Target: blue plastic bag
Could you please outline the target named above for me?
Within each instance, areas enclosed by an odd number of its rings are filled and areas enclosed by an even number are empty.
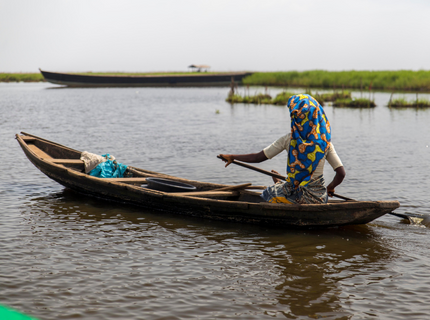
[[[96,167],[88,173],[89,175],[101,178],[120,178],[124,177],[124,174],[127,168],[127,166],[117,162],[116,160],[111,160],[109,154],[105,154],[101,156],[107,158],[107,160],[106,161],[101,163]]]

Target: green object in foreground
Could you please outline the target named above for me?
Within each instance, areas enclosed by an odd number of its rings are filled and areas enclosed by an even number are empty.
[[[36,318],[29,316],[28,316],[10,308],[0,305],[0,319],[3,320],[37,320]]]

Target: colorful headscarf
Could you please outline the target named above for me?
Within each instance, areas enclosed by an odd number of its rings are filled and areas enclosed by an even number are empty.
[[[312,97],[306,94],[301,94],[290,97],[287,104],[290,110],[291,124],[291,139],[287,164],[287,181],[291,182],[295,188],[308,184],[316,168],[330,146],[331,136],[331,131],[329,122],[320,104]]]

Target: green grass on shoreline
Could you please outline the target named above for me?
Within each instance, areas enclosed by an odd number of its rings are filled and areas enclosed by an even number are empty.
[[[339,90],[343,88],[348,89],[369,90],[369,86],[373,90],[398,91],[430,91],[430,71],[410,71],[406,70],[392,71],[334,71],[314,70],[301,72],[294,71],[286,72],[258,72],[245,78],[242,82],[246,85],[294,87],[312,88],[335,89]]]
[[[41,82],[45,81],[44,78],[41,73],[0,73],[0,82]]]

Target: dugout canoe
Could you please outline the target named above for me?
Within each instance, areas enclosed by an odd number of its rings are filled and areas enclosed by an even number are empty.
[[[240,84],[243,78],[252,74],[248,72],[239,72],[210,74],[202,73],[162,75],[143,75],[139,76],[101,75],[75,74],[44,71],[39,69],[46,81],[52,83],[72,87],[198,87],[221,86],[227,86],[233,82]]]
[[[329,227],[360,224],[366,224],[401,206],[398,201],[347,201],[333,200],[326,204],[296,205],[274,204],[265,202],[259,197],[262,187],[249,184],[235,186],[190,180],[130,166],[127,169],[134,177],[120,178],[99,178],[91,176],[85,173],[83,161],[79,159],[82,152],[27,133],[16,134],[16,139],[27,157],[40,171],[50,178],[64,186],[80,193],[119,202],[137,205],[156,210],[168,211],[176,214],[189,215],[212,219],[278,226],[293,227]],[[158,190],[148,187],[148,178],[164,179],[194,187],[192,191],[178,192],[171,192]]]

